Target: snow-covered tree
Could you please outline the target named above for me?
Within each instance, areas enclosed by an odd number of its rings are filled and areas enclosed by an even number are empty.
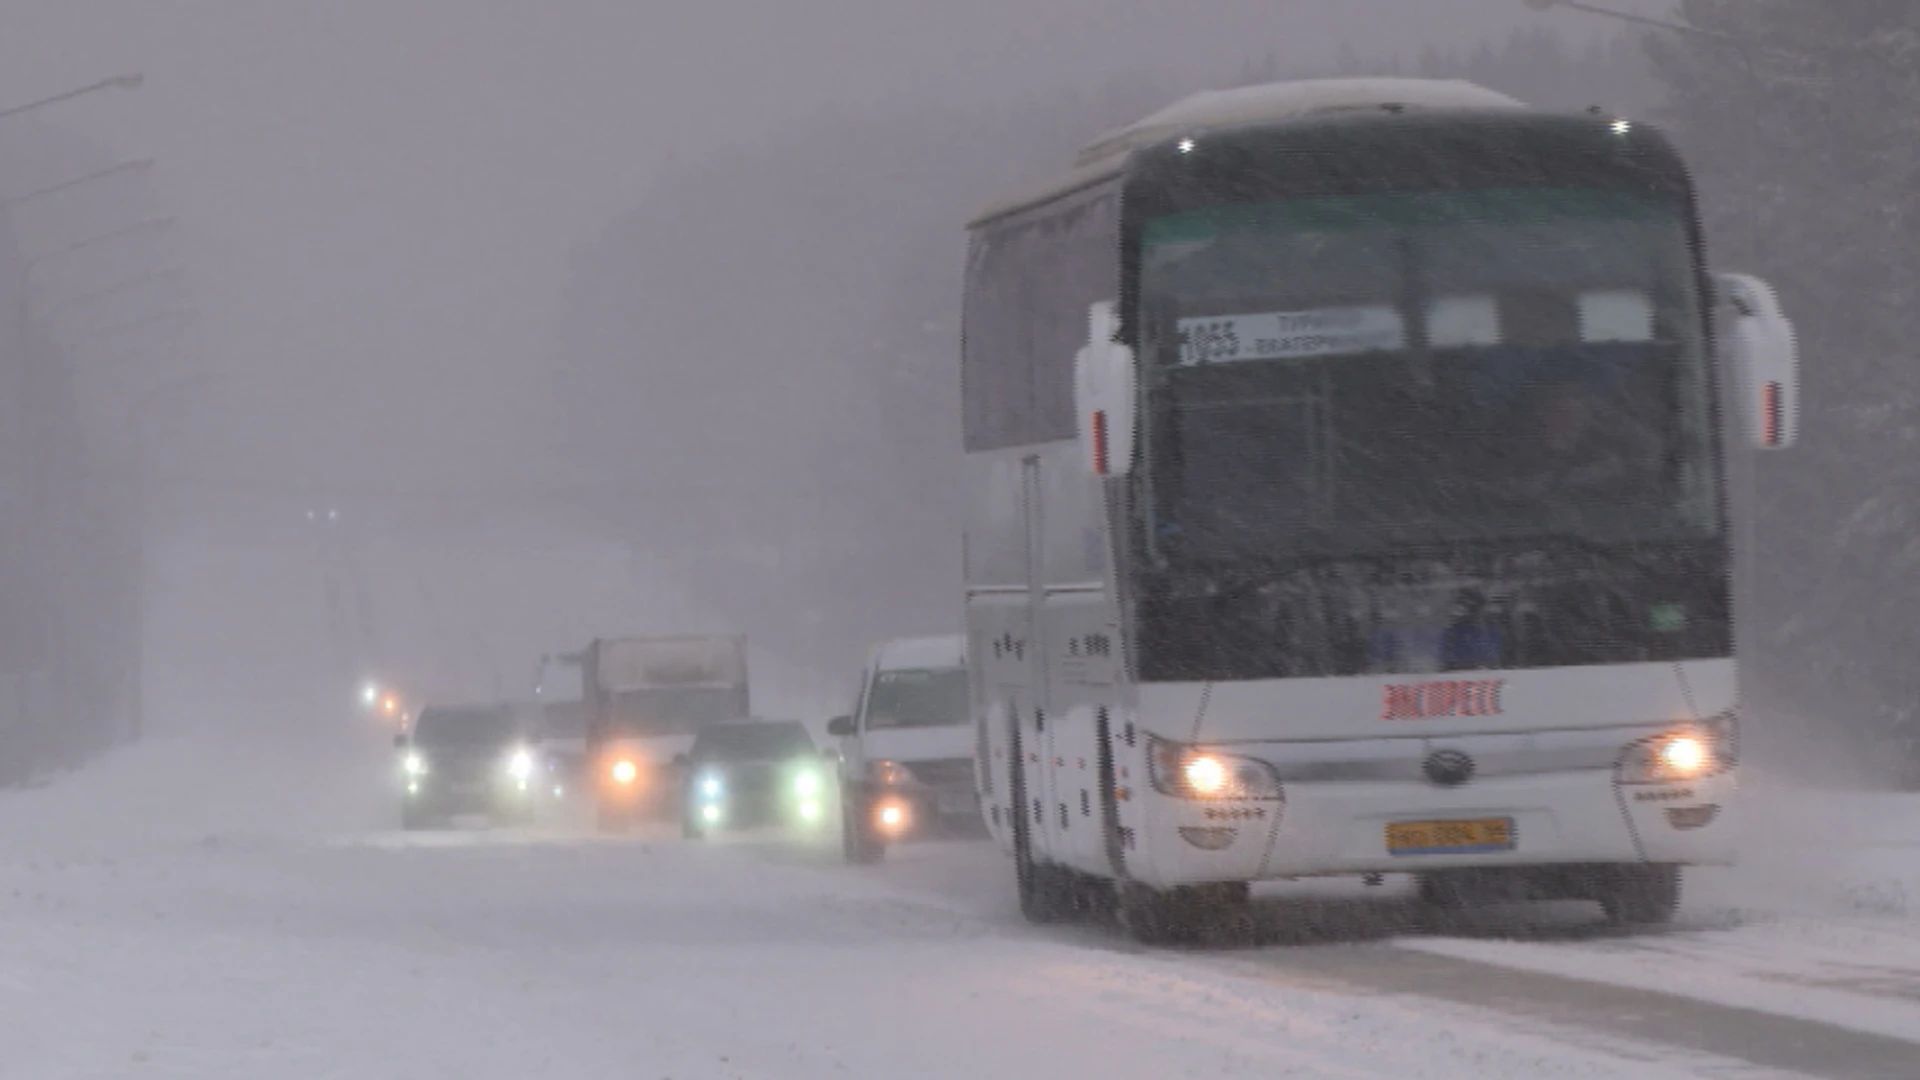
[[[1915,601],[1920,593],[1920,302],[1920,5],[1903,0],[1685,0],[1680,17],[1717,38],[1653,33],[1646,44],[1668,95],[1663,118],[1696,163],[1709,237],[1722,267],[1756,270],[1776,283],[1801,333],[1806,392],[1800,448],[1756,463],[1761,501],[1759,571],[1766,584],[1756,611],[1763,654],[1746,669],[1827,725],[1851,724],[1869,755],[1885,761],[1919,737],[1920,666],[1913,663]]]

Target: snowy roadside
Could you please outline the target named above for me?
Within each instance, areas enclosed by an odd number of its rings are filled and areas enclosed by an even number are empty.
[[[1689,875],[1687,904],[1673,931],[1575,942],[1506,941],[1453,938],[1401,938],[1400,947],[1564,977],[1642,988],[1920,1042],[1920,796],[1776,790],[1763,792],[1749,820],[1745,862],[1739,868],[1695,871]]]
[[[363,777],[300,776],[266,750],[247,756],[179,743],[136,748],[115,765],[0,800],[0,836],[13,852],[0,860],[0,1075],[75,1077],[573,1077],[584,1076],[813,1078],[835,1076],[1282,1076],[1432,1080],[1630,1077],[1651,1080],[1713,1075],[1700,1063],[1656,1047],[1598,1047],[1539,1028],[1521,1031],[1500,1015],[1403,996],[1359,996],[1293,980],[1248,977],[1179,955],[1092,950],[1024,926],[998,905],[923,903],[884,878],[721,847],[668,842],[565,843],[477,833],[449,843],[404,843],[361,826],[373,813],[338,820],[358,842],[326,842],[311,818],[352,809],[342,796],[356,785],[371,807],[383,794]],[[335,799],[292,814],[298,788]],[[246,804],[279,790],[271,815],[249,817]]]

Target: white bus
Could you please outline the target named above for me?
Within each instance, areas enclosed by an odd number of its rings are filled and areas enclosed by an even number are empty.
[[[1430,902],[1584,897],[1621,923],[1663,921],[1678,904],[1679,868],[1734,858],[1738,711],[1722,411],[1741,412],[1758,448],[1786,448],[1796,437],[1797,360],[1791,327],[1762,281],[1708,273],[1687,168],[1661,134],[1623,118],[1543,113],[1469,83],[1332,79],[1199,94],[1099,140],[1052,183],[983,211],[970,225],[964,304],[965,572],[978,788],[988,826],[1014,860],[1023,911],[1038,922],[1108,903],[1143,941],[1184,937],[1244,904],[1252,881],[1412,872]]]

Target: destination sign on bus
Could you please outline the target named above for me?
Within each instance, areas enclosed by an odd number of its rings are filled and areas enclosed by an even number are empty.
[[[1190,366],[1264,360],[1291,359],[1399,350],[1405,347],[1405,327],[1400,313],[1390,306],[1378,305],[1179,319],[1181,364]]]

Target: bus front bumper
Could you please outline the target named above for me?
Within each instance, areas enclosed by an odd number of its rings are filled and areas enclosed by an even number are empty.
[[[1225,881],[1281,880],[1305,876],[1419,872],[1460,868],[1549,866],[1563,864],[1651,863],[1724,866],[1735,859],[1737,772],[1730,770],[1700,779],[1652,784],[1617,785],[1611,770],[1582,771],[1493,778],[1449,790],[1422,783],[1328,781],[1287,785],[1284,799],[1206,802],[1146,794],[1140,820],[1145,836],[1129,859],[1131,874],[1146,885],[1169,886]]]

